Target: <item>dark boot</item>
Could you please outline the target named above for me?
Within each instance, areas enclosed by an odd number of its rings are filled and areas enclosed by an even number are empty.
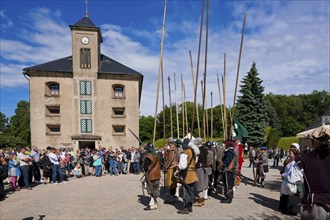
[[[177,213],[180,214],[189,214],[189,205],[187,204],[185,204],[184,209],[178,211]]]
[[[220,203],[225,203],[230,204],[232,202],[233,194],[233,190],[228,190],[228,192],[225,199],[220,201],[222,202]]]
[[[192,203],[190,203],[188,204],[189,212],[193,212],[192,205]]]

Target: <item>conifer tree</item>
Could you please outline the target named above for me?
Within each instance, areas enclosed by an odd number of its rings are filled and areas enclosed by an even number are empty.
[[[259,74],[256,68],[256,64],[254,61],[250,70],[244,78],[242,79],[240,87],[240,96],[238,96],[237,105],[237,111],[238,109],[237,117],[241,123],[245,125],[249,133],[245,141],[250,145],[248,146],[258,147],[262,145],[265,141],[265,130],[267,121],[266,108],[264,96],[264,88],[262,85],[262,80],[258,76]]]

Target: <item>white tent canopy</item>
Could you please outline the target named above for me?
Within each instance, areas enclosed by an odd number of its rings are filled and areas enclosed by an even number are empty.
[[[322,126],[305,131],[301,132],[296,135],[298,137],[312,138],[316,138],[323,137],[330,138],[330,125],[324,125]]]

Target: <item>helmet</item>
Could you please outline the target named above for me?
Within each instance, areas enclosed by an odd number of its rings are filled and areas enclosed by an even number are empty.
[[[176,148],[177,147],[179,147],[177,148],[182,147],[182,141],[178,139],[178,140],[175,141]]]

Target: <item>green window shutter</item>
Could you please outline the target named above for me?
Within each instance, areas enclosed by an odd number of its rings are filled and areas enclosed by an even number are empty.
[[[86,127],[87,133],[92,133],[92,120],[91,119],[87,119],[87,129]]]
[[[84,119],[79,120],[81,121],[81,133],[86,133],[86,120]]]
[[[80,81],[80,95],[85,95],[86,93],[86,85],[85,81]]]
[[[92,114],[92,102],[93,101],[89,100],[84,101],[86,102],[86,114]]]
[[[86,101],[85,100],[81,100],[80,103],[80,113],[82,114],[86,114]]]
[[[91,95],[92,93],[91,81],[86,81],[86,85],[85,83],[86,87],[86,94],[84,95]]]

